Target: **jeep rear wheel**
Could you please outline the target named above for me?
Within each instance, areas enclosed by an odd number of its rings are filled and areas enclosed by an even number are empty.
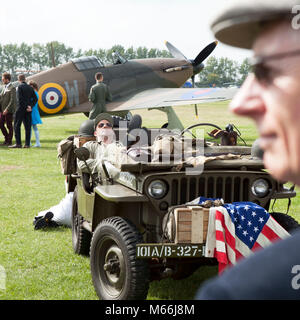
[[[135,227],[121,217],[113,217],[104,220],[99,224],[94,233],[91,244],[90,256],[91,270],[93,282],[96,292],[100,299],[107,300],[130,300],[145,299],[147,295],[149,286],[149,269],[147,261],[141,260],[136,258],[136,244],[142,242],[142,237]]]
[[[72,212],[72,243],[74,251],[77,254],[84,255],[88,255],[89,253],[90,246],[91,240],[91,233],[85,229],[84,230],[83,224],[84,220],[82,216],[80,215],[78,211],[77,192],[77,186],[74,191],[73,197]]]

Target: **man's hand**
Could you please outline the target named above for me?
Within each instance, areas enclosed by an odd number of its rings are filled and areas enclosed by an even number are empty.
[[[31,106],[28,106],[26,110],[27,112],[31,112],[32,110]]]
[[[8,112],[6,108],[3,112],[4,117]]]

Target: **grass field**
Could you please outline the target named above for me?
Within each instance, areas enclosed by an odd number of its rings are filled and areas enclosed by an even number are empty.
[[[6,283],[5,289],[0,287],[0,299],[12,300],[55,299],[97,299],[92,283],[89,267],[89,258],[73,254],[71,238],[71,230],[65,227],[60,227],[56,229],[34,231],[32,221],[37,213],[59,203],[65,194],[64,177],[60,171],[56,148],[59,141],[71,135],[76,133],[81,123],[86,119],[84,115],[57,116],[43,119],[43,125],[39,126],[42,148],[20,149],[8,149],[0,146],[0,195],[1,199],[0,212],[0,266],[4,267],[6,274]],[[244,139],[250,144],[258,137],[253,124],[250,120],[236,118],[227,111],[227,103],[223,102],[204,106],[199,104],[199,119],[195,118],[193,107],[180,107],[175,110],[185,126],[200,122],[211,122],[223,127],[228,123],[234,123],[240,130]],[[178,281],[168,279],[151,283],[149,292],[148,299],[174,299],[178,300],[193,299],[195,292],[203,281],[217,273],[217,269],[213,267],[203,267],[190,277],[184,280]],[[157,110],[148,111],[144,110],[138,113],[143,116],[143,126],[157,127],[166,122],[165,114]],[[294,199],[290,211],[291,215],[300,221],[300,203],[298,199]],[[286,212],[287,200],[280,200],[275,205],[275,210]]]

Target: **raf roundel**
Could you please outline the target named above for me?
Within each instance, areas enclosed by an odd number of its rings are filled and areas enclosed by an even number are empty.
[[[63,87],[55,83],[47,83],[42,86],[39,90],[39,105],[42,111],[49,114],[53,114],[57,113],[63,109],[66,104],[67,99],[67,95],[66,92]]]

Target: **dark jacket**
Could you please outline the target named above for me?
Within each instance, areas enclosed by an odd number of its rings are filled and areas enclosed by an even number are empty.
[[[196,295],[196,299],[205,300],[262,300],[293,299],[300,299],[300,232],[298,231],[288,238],[277,242],[268,247],[257,252],[251,256],[240,261],[235,266],[230,268],[218,277],[205,283],[200,289]]]
[[[17,88],[17,97],[18,105],[17,109],[20,110],[26,111],[27,107],[29,106],[33,107],[37,102],[37,98],[33,88],[25,82],[22,82]]]

